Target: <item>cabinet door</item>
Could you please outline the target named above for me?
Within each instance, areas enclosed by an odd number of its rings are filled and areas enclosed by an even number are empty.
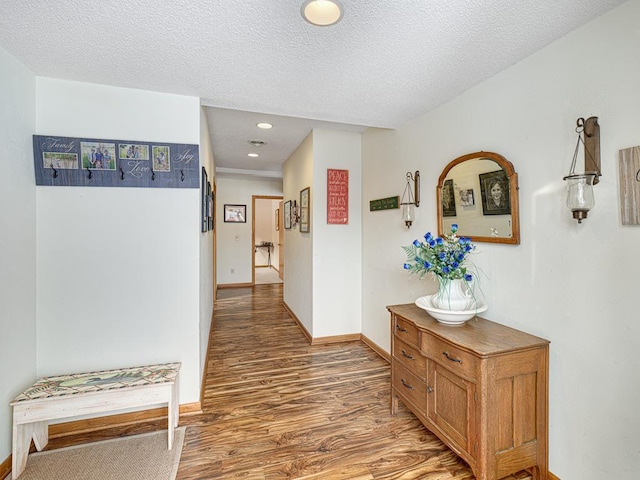
[[[428,361],[428,382],[427,415],[431,422],[441,430],[456,445],[458,449],[466,452],[471,455],[475,455],[475,385],[459,377],[434,361]]]

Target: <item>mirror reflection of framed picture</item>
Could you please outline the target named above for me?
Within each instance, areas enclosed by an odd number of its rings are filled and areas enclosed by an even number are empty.
[[[306,187],[305,189],[301,190],[300,195],[300,233],[308,233],[310,230],[309,217],[310,191],[310,187]]]
[[[474,193],[473,189],[463,189],[459,191],[460,199],[460,205],[464,207],[465,206],[474,206],[475,204]]]
[[[499,170],[494,172],[484,173],[479,175],[481,189],[483,209],[483,215],[505,215],[511,213],[509,182],[505,170]]]
[[[283,217],[284,223],[284,228],[287,229],[291,229],[291,201],[289,200],[284,203],[284,219]]]
[[[445,181],[442,187],[442,216],[445,217],[456,216],[456,209],[454,193],[453,178]]]
[[[229,223],[246,223],[246,205],[232,204],[224,204],[224,222]]]

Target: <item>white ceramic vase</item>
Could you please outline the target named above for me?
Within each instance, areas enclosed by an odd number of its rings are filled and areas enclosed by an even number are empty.
[[[433,306],[441,310],[462,311],[473,309],[475,301],[469,289],[466,281],[462,279],[449,279],[439,278],[439,286],[438,293],[434,295],[432,300]]]

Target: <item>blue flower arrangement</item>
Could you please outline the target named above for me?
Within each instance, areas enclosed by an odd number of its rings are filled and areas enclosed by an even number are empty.
[[[429,232],[424,235],[424,241],[415,240],[412,245],[402,247],[407,255],[407,261],[404,265],[404,269],[408,270],[411,274],[419,274],[420,278],[429,273],[440,279],[447,280],[463,279],[467,284],[475,278],[470,270],[472,266],[468,260],[469,254],[476,248],[469,238],[457,236],[458,224],[452,224],[450,234],[446,234],[441,237],[435,237]]]

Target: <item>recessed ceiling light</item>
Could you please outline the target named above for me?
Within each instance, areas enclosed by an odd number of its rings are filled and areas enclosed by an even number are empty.
[[[249,153],[248,156],[254,158],[259,157],[259,155],[255,153]]]
[[[274,126],[272,124],[265,122],[261,122],[256,124],[257,127],[263,129],[270,129]]]
[[[249,140],[248,143],[256,147],[260,147],[261,146],[266,145],[267,142],[257,139],[253,139],[255,140]]]
[[[317,26],[328,26],[333,25],[340,21],[343,15],[343,11],[341,6],[336,0],[306,0],[301,8],[301,13],[304,19],[310,23]]]

